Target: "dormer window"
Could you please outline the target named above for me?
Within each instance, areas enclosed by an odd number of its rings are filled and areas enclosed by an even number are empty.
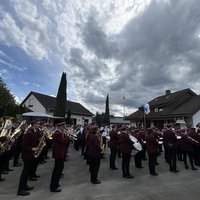
[[[28,102],[28,107],[33,107],[34,103],[34,98],[30,98]]]

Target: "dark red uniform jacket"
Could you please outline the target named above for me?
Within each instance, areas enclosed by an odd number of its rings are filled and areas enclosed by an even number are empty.
[[[171,144],[176,145],[177,141],[177,138],[175,134],[172,130],[165,130],[163,133],[163,143],[165,144],[169,144],[167,143]]]
[[[101,152],[102,150],[100,145],[100,141],[97,135],[95,134],[91,134],[93,133],[89,134],[88,139],[88,156],[93,157],[99,157],[101,156]]]
[[[110,134],[110,148],[114,149],[118,149],[119,147],[119,136],[117,132],[117,131],[112,130],[112,132],[111,130],[109,136]]]
[[[159,145],[158,141],[155,136],[151,134],[147,134],[145,138],[146,139],[147,153],[149,154],[153,154],[158,152]]]
[[[57,129],[53,135],[52,144],[52,154],[53,158],[58,159],[64,159],[66,154],[66,147],[67,145],[70,141],[69,137],[66,137],[65,134],[58,130]]]
[[[120,141],[120,149],[121,153],[125,153],[127,154],[132,152],[134,142],[131,141],[128,134],[127,133],[123,133],[123,131],[120,136],[119,143]]]
[[[7,137],[5,136],[1,136],[0,138],[0,142],[2,142],[2,143],[6,141],[7,139]]]
[[[33,148],[37,147],[38,143],[38,138],[36,133],[36,129],[35,131],[32,127],[30,127],[27,132],[28,133],[24,134],[21,145],[22,151],[22,158],[25,160],[33,159],[34,158],[33,156],[34,152],[32,151],[32,147]]]
[[[185,134],[182,134],[180,141],[180,147],[182,151],[186,151],[191,152],[193,151],[193,145],[196,144],[195,142],[188,138],[189,137]]]

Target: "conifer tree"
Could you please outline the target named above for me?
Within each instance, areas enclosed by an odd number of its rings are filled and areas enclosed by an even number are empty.
[[[54,116],[61,117],[65,118],[66,110],[66,102],[67,96],[66,92],[67,86],[66,73],[64,72],[63,71],[60,83],[58,90],[57,96],[56,99],[56,103],[54,112]]]
[[[108,125],[110,125],[110,119],[109,106],[109,96],[107,93],[106,103],[105,112],[104,119],[104,123]]]

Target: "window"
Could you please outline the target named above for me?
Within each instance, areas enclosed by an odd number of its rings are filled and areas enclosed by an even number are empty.
[[[158,112],[158,108],[154,108],[154,112]]]
[[[28,103],[28,107],[33,107],[34,103],[34,98],[30,98]]]
[[[159,108],[159,112],[162,112],[163,110],[163,108]]]

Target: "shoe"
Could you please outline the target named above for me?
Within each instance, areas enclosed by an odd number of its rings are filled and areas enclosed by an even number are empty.
[[[156,165],[159,165],[159,163],[156,163]]]
[[[33,189],[35,188],[33,187],[29,187],[28,185],[25,189],[25,191],[29,191]]]
[[[0,181],[4,181],[5,179],[1,177],[0,180]]]
[[[54,189],[51,189],[51,192],[61,192],[61,189],[56,189],[58,188]]]
[[[37,181],[37,178],[31,177],[27,180],[33,181]]]
[[[185,166],[185,169],[189,169],[189,167],[187,166]]]
[[[192,166],[192,170],[199,170],[197,168],[193,167]]]
[[[39,178],[41,176],[36,174],[32,177],[35,178]]]
[[[12,171],[14,170],[9,168],[5,170],[7,171],[10,172],[8,171]]]
[[[2,174],[8,174],[8,172],[7,171],[3,171]]]
[[[112,170],[118,170],[120,168],[115,167],[113,168],[109,168]]]
[[[152,176],[158,176],[160,174],[155,173],[151,173]]]
[[[101,184],[101,181],[99,180],[95,180],[97,181],[92,181],[93,184]]]
[[[26,196],[30,194],[30,193],[24,190],[20,190],[22,191],[18,191],[17,195],[24,196]]]
[[[126,177],[124,177],[129,179],[131,178],[134,178],[134,176],[130,175],[126,175]]]
[[[177,173],[180,171],[178,170],[172,170],[172,172]]]
[[[141,166],[136,166],[136,168],[144,168]]]
[[[13,167],[19,167],[23,165],[20,163],[16,163],[18,164],[13,164]]]

